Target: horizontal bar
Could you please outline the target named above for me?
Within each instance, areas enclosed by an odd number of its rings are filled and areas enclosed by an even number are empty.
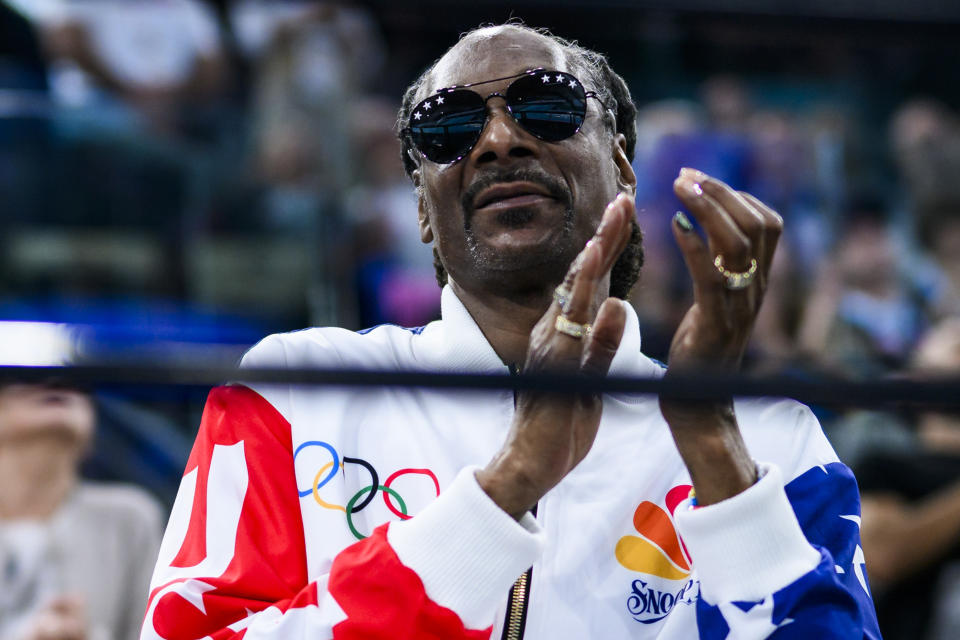
[[[614,393],[658,395],[689,400],[717,400],[732,397],[778,397],[791,398],[807,404],[837,407],[858,407],[872,409],[924,409],[960,411],[960,376],[922,380],[888,379],[857,381],[821,377],[802,379],[784,376],[760,378],[744,374],[722,373],[673,373],[664,377],[602,377],[552,373],[522,374],[518,375],[382,370],[292,368],[244,368],[200,365],[191,363],[145,364],[138,363],[103,363],[82,365],[42,367],[0,366],[0,382],[40,382],[54,380],[82,386],[111,385],[147,385],[181,387],[211,387],[230,381],[240,383],[398,388],[412,387],[442,389],[534,391],[562,393]]]

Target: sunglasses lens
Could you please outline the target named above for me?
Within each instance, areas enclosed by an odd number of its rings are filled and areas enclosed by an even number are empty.
[[[409,130],[414,144],[423,155],[432,161],[440,164],[451,163],[467,154],[479,137],[484,125],[486,114],[485,103],[478,93],[467,90],[458,90],[431,97],[417,105],[411,114]]]
[[[569,74],[553,71],[551,72],[540,72],[518,79],[508,88],[506,98],[514,118],[528,131],[538,138],[550,142],[560,141],[574,135],[582,126],[586,111],[586,97],[584,88],[578,80]]]

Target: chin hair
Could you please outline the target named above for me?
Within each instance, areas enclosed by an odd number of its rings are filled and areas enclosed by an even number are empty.
[[[494,251],[486,247],[471,245],[470,250],[474,258],[475,275],[504,291],[520,288],[525,289],[547,282],[555,284],[562,281],[577,252],[563,242],[552,242],[539,247],[519,249],[511,251]]]
[[[559,281],[562,280],[570,264],[578,252],[577,248],[572,246],[569,241],[573,233],[573,210],[569,207],[564,213],[560,238],[541,247],[506,252],[492,250],[478,243],[470,225],[465,225],[467,246],[477,265],[481,270],[506,274],[513,278],[518,271],[535,270],[539,273],[539,278],[543,279],[543,270],[555,271],[559,269]],[[521,228],[535,218],[537,211],[533,207],[516,207],[498,214],[497,218],[499,223],[514,228]]]

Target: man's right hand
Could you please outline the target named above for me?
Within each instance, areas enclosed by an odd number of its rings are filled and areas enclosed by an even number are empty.
[[[570,291],[569,301],[563,310],[555,300],[532,330],[523,371],[527,373],[542,372],[580,372],[591,375],[606,375],[622,337],[626,316],[620,300],[607,297],[611,269],[629,241],[634,205],[632,198],[622,193],[608,205],[595,235],[570,266],[563,285]],[[558,394],[542,392],[523,392],[518,395],[514,420],[504,446],[485,468],[475,474],[480,486],[505,511],[518,520],[586,456],[595,439],[602,411],[602,400],[599,394]],[[592,331],[581,339],[560,332],[555,325],[559,314],[577,324],[592,323]]]

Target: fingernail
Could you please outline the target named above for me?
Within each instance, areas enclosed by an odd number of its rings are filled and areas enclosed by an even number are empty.
[[[705,180],[708,176],[700,170],[694,168],[688,167],[683,167],[680,171],[680,175],[684,175],[693,177],[695,181],[701,182]]]
[[[703,192],[702,188],[700,184],[696,182],[693,182],[690,187],[693,192],[698,196],[702,196]]]
[[[681,211],[677,211],[674,216],[674,220],[681,230],[687,233],[693,232],[694,228],[692,224],[685,214]]]

